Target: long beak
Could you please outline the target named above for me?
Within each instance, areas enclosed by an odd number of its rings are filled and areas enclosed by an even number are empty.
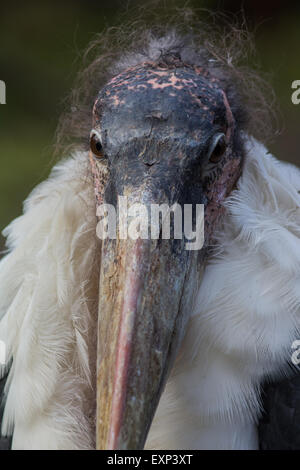
[[[103,242],[100,281],[98,344],[97,410],[97,449],[142,449],[144,445],[161,393],[171,367],[183,334],[186,318],[183,313],[191,308],[192,289],[186,287],[186,281],[197,263],[191,263],[192,253],[183,249],[183,242],[176,240],[119,240],[107,239]]]

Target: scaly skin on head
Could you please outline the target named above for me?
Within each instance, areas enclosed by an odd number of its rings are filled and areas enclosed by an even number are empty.
[[[131,115],[139,112],[138,107],[139,102],[149,99],[148,114],[146,106],[142,106],[143,117],[140,121],[140,126],[145,129],[145,122],[148,118],[146,133],[150,135],[156,122],[170,120],[170,111],[166,103],[165,109],[151,109],[151,97],[148,92],[157,91],[158,98],[176,101],[177,110],[182,106],[182,113],[190,114],[193,124],[187,132],[189,137],[200,143],[203,138],[203,134],[218,121],[226,136],[227,149],[222,162],[222,167],[216,168],[216,174],[210,175],[206,178],[205,225],[205,241],[209,244],[215,228],[224,211],[222,203],[234,187],[241,173],[242,160],[240,150],[237,154],[234,148],[235,121],[226,94],[222,89],[218,79],[211,76],[209,72],[199,67],[193,67],[182,63],[179,59],[175,58],[171,63],[164,63],[156,64],[149,62],[130,68],[111,79],[98,95],[93,108],[93,126],[102,133],[104,147],[106,142],[106,135],[108,128],[103,129],[102,118],[102,113],[104,109],[110,108],[111,114],[117,116],[117,121],[126,128],[126,114]],[[97,205],[103,202],[104,189],[109,172],[106,165],[98,161],[90,152],[90,159],[95,182],[95,190]],[[123,144],[126,140],[126,133],[129,138],[138,137],[139,133],[137,129],[126,129],[120,139]],[[171,123],[165,137],[162,129],[159,136],[162,140],[171,134],[173,125],[175,135],[178,131],[179,122]],[[188,105],[189,109],[185,106],[186,96],[189,96]],[[183,142],[187,136],[182,133]],[[197,116],[201,116],[197,123]],[[182,122],[183,129],[186,123]],[[183,155],[179,150],[178,155]],[[184,158],[190,157],[186,154]]]
[[[175,57],[159,64],[145,63],[131,68],[112,78],[100,92],[93,107],[93,129],[100,149],[98,157],[90,152],[97,206],[103,202],[117,205],[118,196],[127,196],[129,205],[138,202],[146,205],[166,203],[170,207],[174,204],[203,204],[205,208],[205,248],[210,244],[217,224],[223,213],[222,203],[234,186],[240,174],[242,162],[242,150],[237,144],[235,120],[226,96],[218,80],[201,68],[188,66]],[[135,449],[143,447],[163,386],[180,346],[195,294],[200,283],[203,263],[207,250],[186,251],[184,240],[130,240],[121,240],[118,235],[116,240],[105,239],[102,243],[102,254],[99,299],[97,406],[97,447],[103,449]],[[216,139],[220,134],[225,142],[220,158],[210,158]]]

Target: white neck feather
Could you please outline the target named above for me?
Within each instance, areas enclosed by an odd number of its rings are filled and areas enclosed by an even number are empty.
[[[260,410],[259,385],[265,376],[275,376],[288,370],[286,362],[290,360],[292,342],[299,337],[300,295],[299,286],[300,264],[300,171],[294,167],[280,162],[268,155],[265,148],[253,139],[248,139],[244,171],[237,188],[226,202],[227,214],[216,239],[216,253],[209,261],[181,351],[160,402],[147,443],[147,448],[255,448],[257,444],[255,426]],[[89,449],[94,447],[95,346],[95,331],[97,308],[99,249],[96,233],[93,187],[89,174],[86,154],[76,153],[73,157],[57,166],[48,180],[37,187],[25,203],[24,215],[14,221],[6,230],[10,252],[0,263],[0,337],[7,344],[7,361],[14,360],[6,387],[7,398],[2,428],[4,435],[14,428],[13,447],[19,449]]]

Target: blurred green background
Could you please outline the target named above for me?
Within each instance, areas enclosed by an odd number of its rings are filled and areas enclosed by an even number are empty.
[[[23,2],[2,2],[0,8],[0,79],[6,81],[7,93],[7,104],[0,107],[0,231],[22,211],[22,202],[34,186],[47,176],[53,163],[53,151],[54,133],[59,115],[63,109],[63,100],[69,91],[80,64],[80,56],[94,35],[107,26],[120,24],[120,15],[127,9],[144,2],[114,0],[56,1],[29,1]],[[300,78],[300,2],[279,1],[265,2],[259,0],[243,1],[212,1],[191,0],[189,5],[208,8],[214,11],[236,12],[243,8],[251,25],[259,25],[256,34],[256,47],[262,70],[269,74],[279,102],[283,127],[281,132],[270,146],[270,150],[279,158],[300,164],[299,140],[300,118],[300,106],[293,105],[291,101],[291,82]],[[176,0],[171,2],[183,7],[187,2]],[[1,236],[0,249],[4,248],[4,240]],[[163,4],[168,8],[168,0],[164,0]]]

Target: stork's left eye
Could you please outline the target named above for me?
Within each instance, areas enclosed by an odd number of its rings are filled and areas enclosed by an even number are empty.
[[[217,163],[220,161],[226,150],[227,145],[226,143],[226,139],[224,134],[218,134],[213,140],[209,153],[209,161],[212,163]]]
[[[90,138],[90,148],[94,155],[100,158],[104,157],[104,155],[101,141],[99,136],[98,133],[92,132]]]

